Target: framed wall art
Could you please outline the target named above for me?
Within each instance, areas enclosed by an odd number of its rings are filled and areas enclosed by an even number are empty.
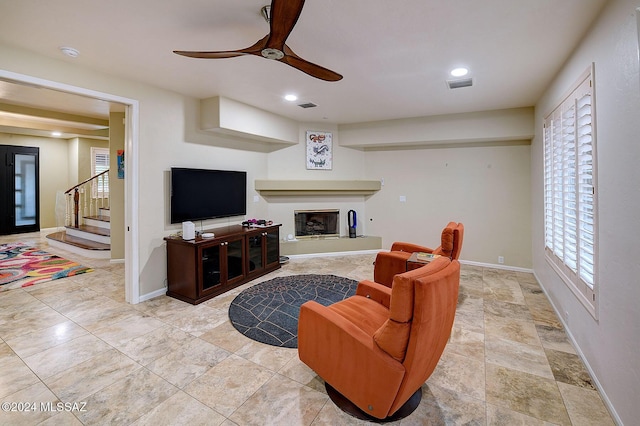
[[[306,131],[306,168],[309,170],[332,170],[332,133],[319,131]]]
[[[120,179],[124,179],[124,150],[117,150],[117,178]]]

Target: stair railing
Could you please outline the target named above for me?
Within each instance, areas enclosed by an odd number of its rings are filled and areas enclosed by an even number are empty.
[[[84,223],[84,217],[97,215],[100,208],[109,208],[108,170],[106,170],[98,174],[77,184],[65,191],[66,204],[65,225],[77,228]]]

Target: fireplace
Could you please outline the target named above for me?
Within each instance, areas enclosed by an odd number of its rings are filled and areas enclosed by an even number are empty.
[[[339,210],[328,209],[326,210],[298,210],[294,211],[295,230],[295,238],[301,238],[326,237],[340,237],[339,226]]]

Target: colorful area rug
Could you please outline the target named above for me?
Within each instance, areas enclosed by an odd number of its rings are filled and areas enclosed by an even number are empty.
[[[297,331],[300,306],[307,301],[313,300],[325,306],[342,300],[355,294],[357,286],[357,281],[333,275],[314,275],[310,274],[279,277],[260,283],[241,292],[232,302],[229,309],[229,317],[234,327],[243,334],[253,340],[275,346],[291,348],[297,348]]]
[[[32,246],[22,243],[0,244],[0,291],[11,288],[26,287],[36,284],[49,281],[94,271],[93,269],[49,253]]]

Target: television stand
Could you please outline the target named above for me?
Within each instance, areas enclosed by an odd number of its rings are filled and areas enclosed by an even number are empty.
[[[204,231],[215,234],[214,238],[203,238],[199,236],[194,240],[184,240],[180,237],[164,237],[167,244],[167,295],[192,304],[198,304],[281,267],[280,261],[279,230],[280,224],[256,228],[247,228],[240,225],[233,225]]]

